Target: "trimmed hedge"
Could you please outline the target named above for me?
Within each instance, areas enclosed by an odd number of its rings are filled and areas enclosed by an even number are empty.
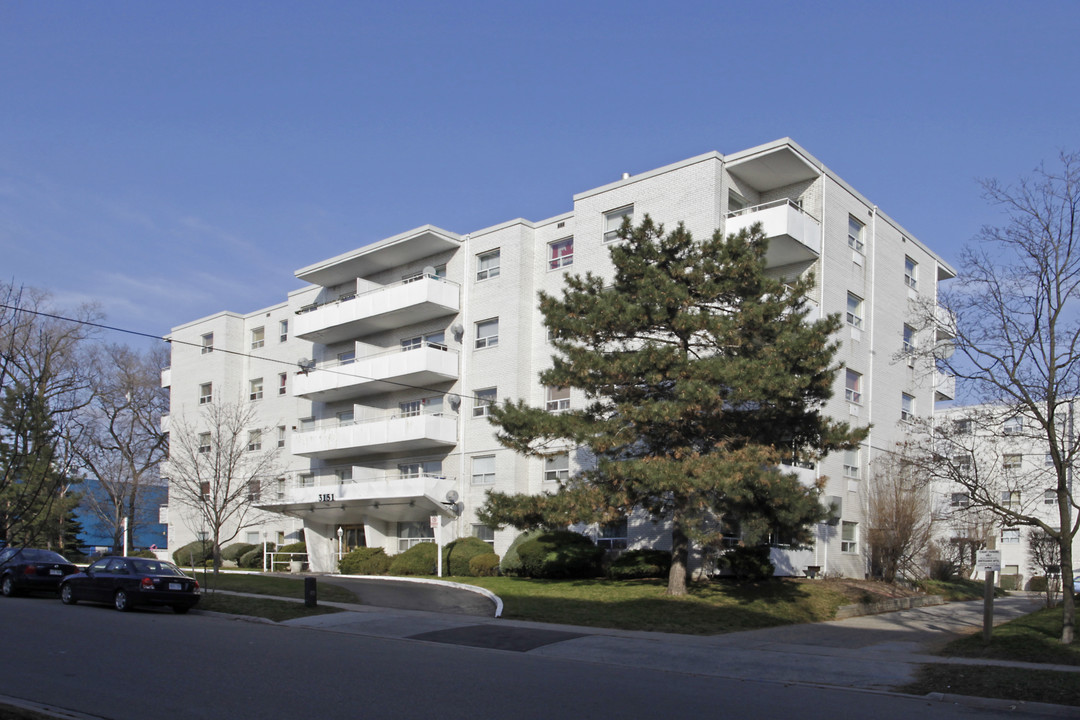
[[[515,538],[503,556],[500,563],[500,570],[503,575],[520,576],[524,574],[521,559],[518,553],[518,549],[521,544],[535,538],[546,531],[538,529],[533,529],[522,533]]]
[[[665,551],[649,549],[639,549],[624,552],[610,563],[607,573],[610,578],[618,580],[645,578],[663,578],[668,576],[671,564],[671,553]]]
[[[444,549],[444,571],[451,576],[472,576],[470,569],[470,560],[477,556],[492,553],[492,547],[486,542],[475,537],[464,537],[450,542]]]
[[[240,568],[253,569],[262,569],[264,556],[262,546],[259,545],[240,556],[237,563]],[[273,543],[267,543],[266,552],[273,552],[275,547]]]
[[[210,540],[204,541],[197,540],[183,546],[175,551],[172,556],[175,563],[181,567],[190,566],[193,564],[197,567],[203,567],[208,559],[212,561],[213,557],[213,544]]]
[[[231,561],[239,563],[240,558],[248,552],[257,548],[261,550],[261,546],[254,544],[238,542],[229,545],[222,549],[221,554],[222,561]]]
[[[718,567],[730,571],[738,581],[759,581],[771,578],[776,570],[770,559],[770,548],[766,546],[755,546],[751,547],[737,546],[727,551],[718,558]]]
[[[475,577],[493,577],[499,575],[500,559],[496,553],[491,552],[484,554],[480,554],[472,557],[469,562],[469,575]]]
[[[392,560],[382,548],[373,548],[361,547],[353,550],[343,556],[339,563],[339,573],[353,575],[385,575],[390,568]]]
[[[281,546],[281,548],[276,552],[287,553],[306,553],[307,551],[305,542],[301,541]]]
[[[601,565],[604,551],[583,535],[571,531],[559,530],[545,532],[532,539],[523,542],[517,549],[522,565],[522,572],[529,577],[548,579],[583,578],[595,577],[601,574]]]
[[[388,572],[392,575],[435,575],[438,549],[435,543],[424,542],[417,544],[400,554],[393,556]]]
[[[157,556],[151,551],[147,549],[143,549],[141,550],[137,550],[129,553],[128,557],[134,557],[152,559],[156,559]]]

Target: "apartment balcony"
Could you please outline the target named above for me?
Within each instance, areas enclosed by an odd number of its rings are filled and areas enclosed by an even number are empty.
[[[457,313],[460,308],[460,287],[456,284],[431,275],[425,275],[417,278],[375,288],[325,304],[308,306],[300,310],[294,322],[294,334],[303,339],[323,344],[329,344],[418,323]]]
[[[757,223],[761,223],[764,234],[769,241],[766,257],[766,266],[772,268],[810,262],[817,259],[821,253],[822,236],[820,223],[802,210],[799,206],[787,199],[783,199],[735,211],[727,216],[725,232],[729,234],[736,233]]]
[[[292,437],[292,453],[299,456],[329,460],[359,455],[396,452],[411,452],[449,447],[457,443],[458,419],[456,415],[434,414],[419,414],[410,416],[391,415],[387,417],[363,421],[343,423],[332,420],[314,424],[311,428],[301,427]]]
[[[805,487],[815,487],[817,480],[817,473],[814,467],[806,467],[799,465],[785,464],[781,465],[781,470],[785,473],[794,473],[797,477],[799,483]]]
[[[404,385],[425,387],[456,380],[459,376],[459,353],[440,344],[428,343],[421,347],[409,350],[397,350],[363,358],[344,364],[337,362],[320,364],[306,374],[296,375],[293,385],[293,395],[323,402],[367,396],[399,389]]]
[[[955,392],[956,380],[955,376],[944,373],[940,371],[936,371],[934,384],[935,396],[935,401],[955,400]]]
[[[161,387],[166,389],[171,387],[171,367],[166,367],[161,370]]]
[[[357,524],[371,518],[394,522],[427,520],[433,514],[456,517],[456,509],[446,503],[447,493],[457,485],[454,478],[424,474],[415,476],[390,476],[341,482],[333,478],[326,478],[326,483],[289,487],[275,499],[259,503],[260,508],[332,525]]]
[[[165,413],[160,416],[160,431],[163,433],[167,433],[170,431],[171,421],[171,417],[169,413]]]

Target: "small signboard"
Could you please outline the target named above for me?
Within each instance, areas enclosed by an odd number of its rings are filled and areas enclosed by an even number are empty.
[[[159,517],[158,522],[161,524],[168,524],[168,505],[159,505]]]
[[[1001,570],[1001,550],[978,550],[976,558],[976,569],[980,571],[987,572],[993,571],[997,572]]]
[[[440,525],[440,515],[431,515],[430,518],[430,527],[434,528],[438,528]]]

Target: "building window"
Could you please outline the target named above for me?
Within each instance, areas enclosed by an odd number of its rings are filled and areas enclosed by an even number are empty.
[[[1044,467],[1053,467],[1054,465],[1053,455],[1050,453],[1046,453],[1044,457]]]
[[[863,253],[865,248],[864,237],[864,224],[858,220],[853,216],[849,216],[848,239],[849,247],[858,252]]]
[[[550,457],[544,459],[544,469],[543,482],[565,482],[569,477],[569,456],[566,452]]]
[[[491,406],[497,402],[497,388],[488,388],[475,391],[473,413],[473,417],[485,417],[489,415]]]
[[[472,457],[472,476],[471,483],[474,485],[485,485],[494,484],[495,480],[495,455],[489,455],[487,456]]]
[[[561,412],[570,408],[570,387],[546,387],[546,410],[549,412]]]
[[[971,435],[973,428],[973,421],[969,418],[963,418],[955,421],[954,427],[956,434],[963,435]]]
[[[211,486],[209,481],[204,481],[200,483],[200,494],[203,502],[208,502],[211,498]],[[200,537],[200,540],[206,541],[206,537]],[[203,532],[204,536],[206,533],[204,530]]]
[[[1056,489],[1048,489],[1044,491],[1044,499],[1043,501],[1045,505],[1057,505],[1057,493]]]
[[[918,282],[918,264],[909,257],[905,257],[904,284],[913,290],[917,290]]]
[[[847,368],[846,373],[845,397],[848,402],[856,404],[861,404],[861,384],[862,374]]]
[[[1007,490],[1002,492],[1001,497],[1001,504],[1006,509],[1014,511],[1019,511],[1020,507],[1021,495],[1020,491],[1012,490]]]
[[[401,340],[401,347],[402,351],[409,351],[419,349],[425,346],[445,351],[447,347],[445,344],[445,334],[442,332],[413,337]]]
[[[265,343],[265,331],[263,327],[252,329],[251,334],[251,348],[255,349],[263,347]]]
[[[286,342],[288,338],[289,323],[288,319],[280,320],[279,327],[279,342]]]
[[[1019,544],[1020,540],[1020,532],[1019,528],[1003,528],[1001,535],[1001,544]]]
[[[284,448],[286,439],[286,426],[277,426],[277,448]]]
[[[288,373],[279,373],[278,394],[281,395],[287,395],[287,385]]]
[[[620,521],[600,526],[597,541],[597,546],[607,549],[624,549],[627,547],[628,529],[628,519],[623,517]]]
[[[499,322],[498,318],[494,318],[476,323],[476,338],[475,345],[476,349],[483,349],[497,346],[499,341]]]
[[[198,453],[203,454],[211,453],[211,433],[206,432],[198,434]]]
[[[214,348],[214,334],[213,332],[202,335],[201,340],[201,354],[205,354],[212,353]]]
[[[902,392],[901,416],[901,420],[907,422],[913,422],[915,419],[915,400],[914,396]]]
[[[953,462],[955,463],[956,469],[962,473],[971,473],[973,458],[971,452],[963,452],[953,457]]]
[[[477,267],[476,280],[480,281],[497,277],[500,273],[500,249],[495,250],[483,253],[477,255]]]
[[[314,487],[315,483],[315,479],[314,474],[308,473],[303,473],[298,475],[297,486],[303,488],[310,487]]]
[[[903,324],[903,349],[904,353],[911,354],[916,351],[916,333],[915,328],[907,324]]]
[[[950,505],[952,508],[961,509],[969,507],[970,503],[970,495],[966,492],[957,492],[951,494],[951,498]]]
[[[720,526],[721,545],[724,547],[737,547],[741,541],[741,523],[735,516],[727,515],[721,519]]]
[[[200,385],[199,390],[199,403],[200,405],[212,403],[213,389],[212,382]]]
[[[338,484],[344,484],[352,482],[353,472],[352,467],[346,468],[339,468],[335,470],[335,474]]]
[[[844,451],[844,457],[843,472],[845,477],[853,479],[861,479],[860,449],[850,449]]]
[[[1007,471],[1017,471],[1021,468],[1022,462],[1022,454],[1005,454],[1003,457],[1003,468]]]
[[[489,544],[489,545],[494,546],[494,530],[488,526],[480,524],[475,524],[472,526],[473,536]]]
[[[259,501],[261,494],[261,484],[259,480],[250,480],[248,483],[248,497],[249,501]]]
[[[257,378],[249,381],[249,400],[254,401],[263,399],[263,378]]]
[[[633,221],[634,206],[632,204],[609,211],[604,213],[604,225],[603,242],[607,243],[619,239],[619,231],[622,226],[624,218]]]
[[[858,523],[843,521],[841,532],[841,551],[844,553],[858,553]]]
[[[339,426],[346,426],[354,424],[354,411],[350,409],[342,411],[336,413],[336,419]]]
[[[574,246],[572,237],[549,243],[549,269],[554,270],[573,264],[573,254]]]
[[[415,417],[421,415],[422,409],[422,404],[421,400],[409,401],[399,402],[399,409],[401,417]]]
[[[338,365],[348,365],[355,362],[355,350],[347,350],[349,351],[344,351],[337,354],[337,361]]]
[[[427,520],[421,521],[398,522],[399,545],[398,546],[399,552],[403,552],[416,545],[422,543],[431,543],[435,542],[434,533],[434,529]]]
[[[261,439],[261,430],[253,430],[249,431],[247,447],[248,451],[260,451],[262,446]]]
[[[847,324],[856,329],[863,329],[863,300],[854,294],[848,293],[847,298],[847,305],[846,320]]]
[[[1003,428],[1003,433],[1006,435],[1017,435],[1022,433],[1024,428],[1024,421],[1022,416],[1014,416],[1004,421]]]

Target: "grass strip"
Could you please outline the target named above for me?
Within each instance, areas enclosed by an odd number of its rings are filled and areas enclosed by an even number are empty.
[[[222,594],[210,591],[203,594],[196,608],[200,610],[264,618],[277,622],[316,615],[341,612],[339,608],[322,605],[310,608],[300,602],[276,599],[270,597],[260,598]]]
[[[775,579],[757,583],[714,582],[692,584],[686,597],[665,596],[666,581],[653,579],[622,581],[599,579],[555,581],[508,577],[489,578],[452,578],[456,581],[484,587],[500,596],[504,602],[503,618],[598,627],[706,635],[833,619],[838,607],[850,601],[843,594],[822,583]]]
[[[1080,673],[993,666],[931,664],[920,667],[915,682],[898,689],[902,692],[918,695],[934,692],[1017,701],[1050,703],[1063,705],[1080,706]]]
[[[1075,642],[1066,646],[1060,643],[1063,621],[1063,609],[1058,607],[1038,611],[995,627],[992,632],[990,645],[984,644],[981,632],[952,641],[937,653],[943,656],[1016,661],[1080,666],[1080,643]]]
[[[203,590],[222,590],[300,599],[304,599],[304,579],[253,574],[227,573],[197,572],[195,576]],[[355,594],[347,589],[327,582],[317,582],[317,599],[331,602],[360,603]]]

